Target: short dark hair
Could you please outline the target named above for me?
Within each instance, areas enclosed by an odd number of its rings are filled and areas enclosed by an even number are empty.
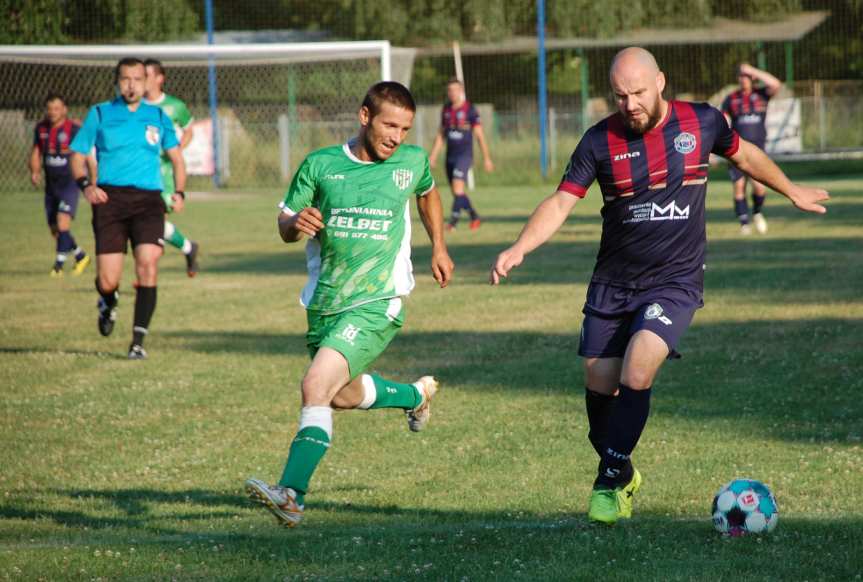
[[[117,64],[115,68],[115,83],[117,83],[119,79],[120,71],[121,67],[136,66],[138,65],[145,66],[143,61],[141,59],[134,57],[125,57],[120,60]]]
[[[448,80],[447,85],[453,84],[457,84],[461,86],[463,86],[463,82],[457,77],[452,77]]]
[[[403,85],[397,82],[389,81],[375,83],[368,91],[361,105],[368,109],[370,118],[372,118],[380,112],[382,103],[387,102],[416,113],[416,104],[409,90]]]
[[[165,75],[165,70],[163,65],[161,61],[151,58],[147,58],[144,62],[145,67],[153,67],[159,75]]]
[[[65,100],[62,95],[58,93],[52,92],[47,95],[44,100],[42,104],[46,105],[51,102],[58,100],[62,102],[65,106]]]

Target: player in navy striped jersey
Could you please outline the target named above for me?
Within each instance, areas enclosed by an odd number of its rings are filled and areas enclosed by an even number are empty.
[[[610,524],[632,515],[632,495],[641,487],[641,474],[633,468],[630,458],[647,421],[652,383],[664,360],[675,355],[674,348],[702,302],[705,231],[705,205],[708,159],[712,152],[727,158],[737,168],[789,198],[800,210],[821,213],[827,210],[818,203],[829,198],[825,190],[794,185],[761,150],[731,130],[721,112],[706,104],[663,100],[665,78],[651,53],[635,46],[616,54],[609,76],[619,111],[590,128],[577,146],[557,191],[539,204],[514,244],[499,254],[491,270],[490,283],[497,284],[524,260],[524,256],[545,242],[557,231],[593,181],[598,181],[604,201],[602,236],[596,264],[587,294],[579,350],[585,364],[587,414],[590,428],[588,438],[601,459],[589,504],[589,519]]]
[[[766,118],[768,102],[781,88],[781,81],[774,76],[743,62],[738,68],[738,80],[740,88],[727,96],[722,104],[721,109],[735,131],[742,137],[763,150],[766,142]],[[748,235],[751,231],[749,224],[749,211],[745,194],[747,176],[731,164],[729,171],[733,187],[735,211],[741,225],[741,232]],[[753,209],[752,220],[758,232],[764,234],[767,230],[767,224],[762,212],[766,191],[764,185],[749,177],[752,187]],[[763,87],[754,87],[754,81],[760,81]]]

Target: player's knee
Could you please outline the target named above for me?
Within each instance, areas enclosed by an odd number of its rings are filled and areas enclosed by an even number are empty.
[[[644,390],[650,388],[654,379],[655,373],[651,371],[642,369],[633,369],[624,371],[620,382],[634,390]]]
[[[319,374],[318,374],[311,368],[304,377],[301,383],[302,400],[305,406],[326,405],[331,405],[328,396],[328,390]]]

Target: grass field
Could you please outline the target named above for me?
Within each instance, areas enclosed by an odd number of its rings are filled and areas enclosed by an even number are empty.
[[[126,362],[134,298],[128,264],[116,332],[107,340],[97,334],[92,275],[49,279],[52,251],[37,193],[5,194],[0,222],[0,442],[0,580],[262,580],[415,579],[442,580],[860,580],[863,566],[863,176],[819,178],[835,196],[825,217],[803,216],[777,195],[768,198],[769,235],[741,238],[732,215],[727,182],[714,181],[708,201],[709,255],[705,304],[679,347],[684,359],[667,364],[655,385],[651,419],[634,459],[646,479],[632,520],[609,529],[589,525],[584,510],[597,460],[587,440],[580,363],[575,355],[583,298],[599,239],[598,196],[593,192],[557,236],[497,290],[485,284],[489,262],[514,236],[548,187],[482,189],[474,199],[487,220],[478,232],[459,230],[448,237],[457,275],[451,288],[438,290],[427,274],[428,244],[415,228],[417,287],[409,302],[406,328],[374,368],[389,376],[409,380],[433,372],[443,385],[428,430],[412,435],[397,411],[338,413],[333,446],[312,482],[305,522],[293,531],[278,529],[270,515],[249,504],[242,494],[243,480],[252,475],[275,480],[299,418],[298,382],[306,365],[304,314],[296,299],[305,277],[302,247],[281,244],[274,229],[278,192],[226,193],[194,197],[176,224],[203,244],[202,273],[192,281],[185,276],[183,259],[173,248],[162,258],[159,301],[145,362]],[[758,478],[772,487],[782,512],[778,530],[766,538],[724,539],[713,530],[708,509],[716,489],[736,476]],[[88,250],[93,248],[88,207],[84,204],[74,232]]]

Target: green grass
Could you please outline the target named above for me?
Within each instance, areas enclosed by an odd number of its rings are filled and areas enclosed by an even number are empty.
[[[583,298],[599,239],[598,196],[593,191],[560,233],[497,290],[486,286],[487,269],[496,253],[516,236],[529,212],[551,187],[486,188],[473,195],[486,220],[480,231],[457,230],[449,239],[457,277],[450,289],[436,289],[427,273],[429,248],[416,227],[414,256],[419,285],[409,301],[406,328],[374,367],[388,376],[409,380],[431,372],[444,382],[428,431],[412,435],[397,411],[338,413],[333,446],[314,478],[305,521],[296,531],[277,529],[271,516],[246,502],[241,487],[246,477],[277,478],[298,419],[298,383],[305,367],[304,316],[296,298],[304,280],[302,248],[280,244],[275,231],[277,193],[223,193],[192,200],[176,224],[203,243],[202,274],[189,281],[181,255],[170,249],[161,262],[160,294],[146,362],[125,362],[132,315],[131,269],[127,266],[117,330],[109,340],[97,335],[92,275],[50,280],[51,247],[37,194],[5,195],[0,227],[0,391],[0,579],[23,580],[303,580],[307,579],[550,580],[854,580],[863,570],[863,298],[863,178],[821,178],[835,196],[825,217],[803,216],[777,195],[768,198],[769,235],[738,237],[727,182],[714,180],[708,202],[709,244],[706,302],[681,344],[684,359],[666,364],[655,385],[651,419],[634,459],[646,479],[632,520],[609,529],[588,525],[584,510],[597,460],[587,441],[580,363],[575,355]],[[765,538],[724,539],[713,531],[708,512],[714,491],[734,477],[756,477],[771,486],[782,510],[779,528]],[[93,249],[86,204],[74,232],[87,249]]]

